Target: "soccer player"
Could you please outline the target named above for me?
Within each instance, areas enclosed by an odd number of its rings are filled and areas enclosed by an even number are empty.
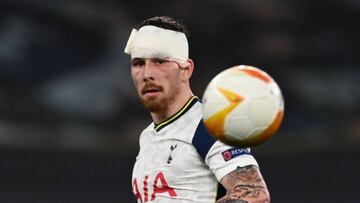
[[[140,138],[140,150],[133,169],[132,182],[133,192],[138,203],[151,202],[168,203],[209,203],[213,202],[222,203],[228,202],[249,203],[254,202],[261,203],[270,202],[269,192],[258,167],[258,164],[247,148],[242,149],[226,145],[214,139],[206,130],[202,121],[201,103],[198,97],[194,96],[191,90],[189,81],[194,69],[194,62],[188,57],[188,48],[187,33],[184,26],[170,17],[162,16],[147,19],[140,23],[137,28],[133,30],[126,45],[125,52],[131,56],[131,75],[139,97],[145,108],[150,112],[153,122],[142,131]],[[217,197],[217,190],[219,181],[227,192],[224,197]]]

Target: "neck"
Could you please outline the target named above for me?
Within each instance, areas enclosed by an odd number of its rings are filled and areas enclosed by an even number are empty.
[[[158,112],[151,112],[151,116],[154,123],[158,124],[174,115],[176,113],[184,106],[193,95],[194,94],[190,91],[189,91],[185,94],[177,96],[179,97],[174,98],[166,108]]]

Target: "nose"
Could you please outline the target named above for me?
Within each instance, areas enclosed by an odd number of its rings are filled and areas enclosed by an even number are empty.
[[[144,79],[143,77],[144,82],[150,81],[154,81],[155,79],[155,74],[154,70],[155,72],[153,65],[152,66],[151,61],[147,60],[146,61],[144,67]]]

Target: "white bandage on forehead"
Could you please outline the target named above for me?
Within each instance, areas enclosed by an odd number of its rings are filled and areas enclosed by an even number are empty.
[[[161,28],[154,26],[147,25],[140,28],[139,30],[133,29],[128,40],[126,47],[124,52],[132,56],[130,58],[155,58],[172,59],[179,60],[183,61],[188,59],[188,44],[187,39],[184,33],[166,29]]]

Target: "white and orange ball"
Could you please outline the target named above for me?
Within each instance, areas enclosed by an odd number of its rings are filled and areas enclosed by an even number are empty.
[[[264,142],[274,135],[280,126],[284,113],[284,101],[279,87],[275,81],[265,72],[255,67],[242,65],[229,68],[221,72],[212,79],[205,90],[203,97],[203,121],[208,131],[217,139],[227,144],[240,147],[252,147]]]

